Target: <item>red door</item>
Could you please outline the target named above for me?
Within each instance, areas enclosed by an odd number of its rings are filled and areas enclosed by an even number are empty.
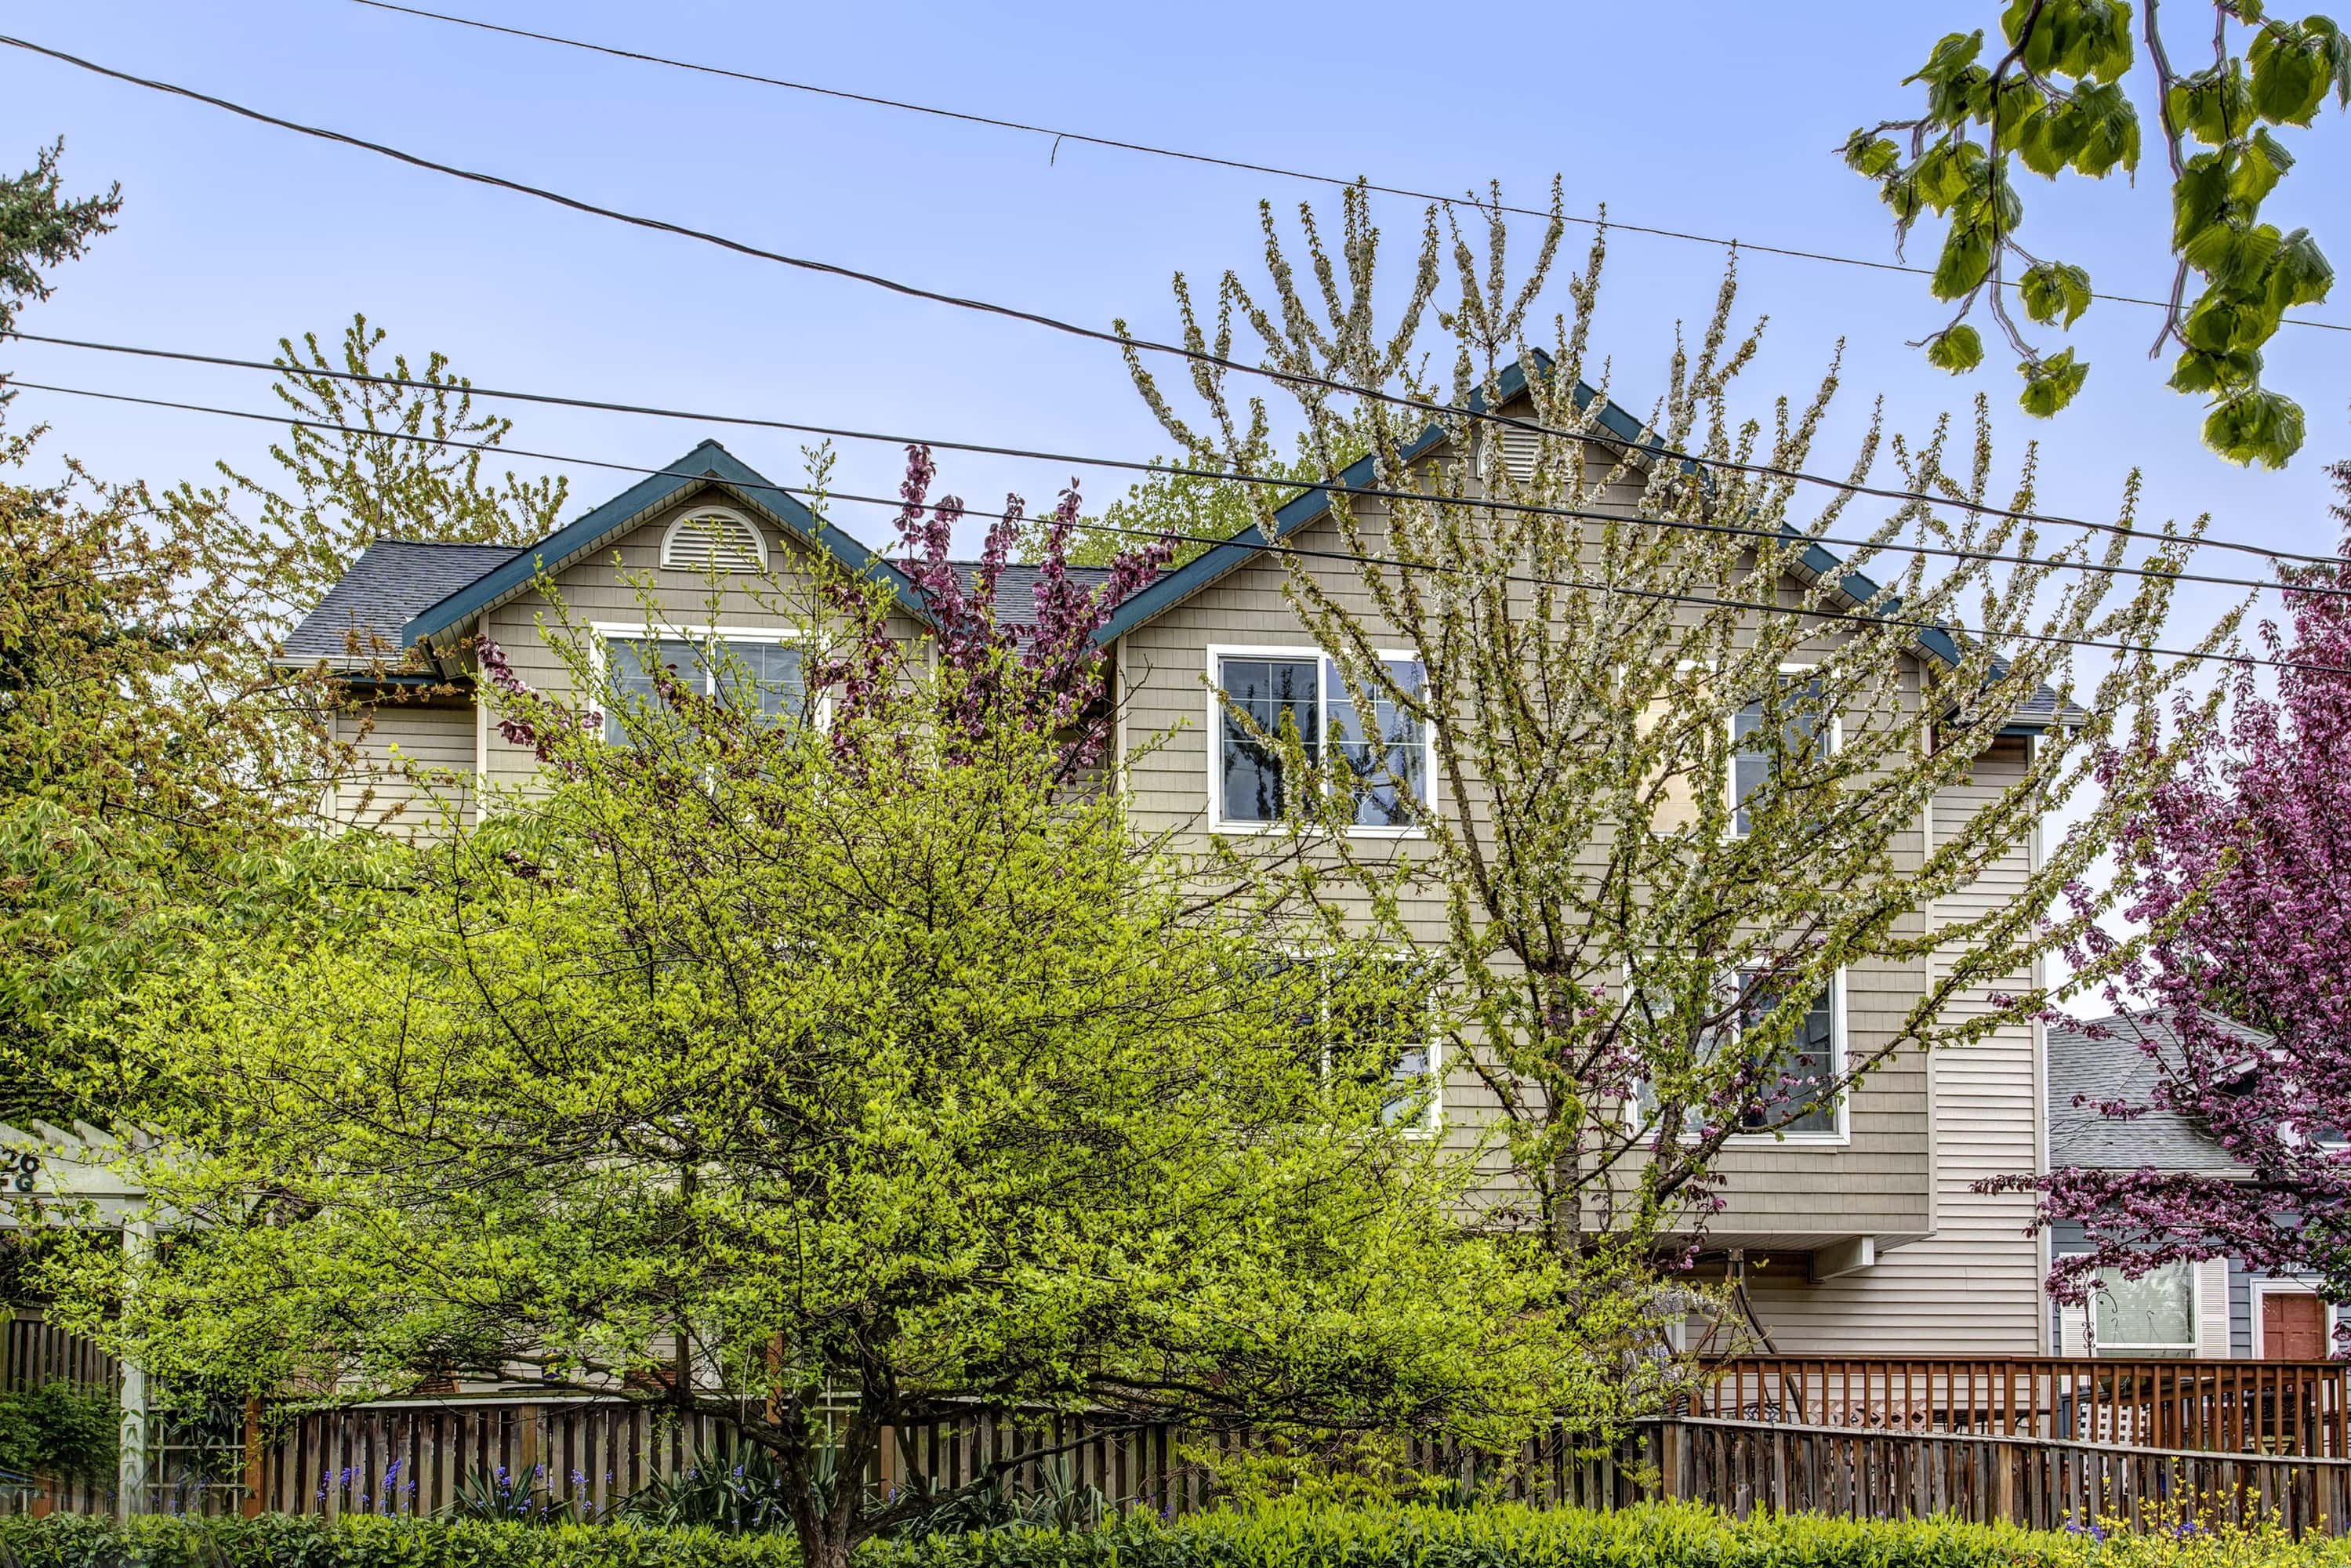
[[[2327,1355],[2325,1305],[2315,1295],[2301,1291],[2264,1293],[2262,1297],[2262,1343],[2264,1358],[2275,1360],[2324,1360]]]

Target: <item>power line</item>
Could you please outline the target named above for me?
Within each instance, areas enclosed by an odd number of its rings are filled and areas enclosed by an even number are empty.
[[[200,102],[255,121],[372,152],[419,168],[519,193],[595,216],[699,241],[751,257],[867,284],[893,293],[1028,323],[1070,336],[1132,350],[1171,355],[1193,363],[1320,391],[1342,393],[1445,419],[1470,420],[1561,439],[1593,442],[1634,454],[1638,444],[1602,430],[1567,431],[1487,408],[1450,407],[1411,396],[1305,373],[1237,361],[1205,350],[1092,328],[1019,307],[960,297],[841,265],[793,256],[663,219],[633,214],[500,176],[462,168],[332,130],[309,126],[178,85],[133,75],[11,36],[0,35],[0,41],[113,79]],[[2112,529],[2114,525],[1996,507],[1954,496],[1938,497],[1765,465],[1672,452],[1652,444],[1640,449],[1694,466],[1821,486],[1844,493],[1930,506],[1945,506],[1971,514],[2095,530]]]
[[[721,67],[381,0],[351,0],[371,8],[627,60],[842,100],[1110,149],[1341,188],[1357,185],[1376,193],[1447,204],[1466,201],[1485,209],[1550,220],[1551,210],[1433,193],[1033,123]],[[1560,214],[1565,222],[1728,248],[1919,277],[1933,277],[1931,268],[1603,219]],[[2093,298],[2167,309],[2168,301],[2094,291]],[[2349,332],[2351,326],[2306,319],[2286,318],[2288,324]],[[2017,288],[2014,280],[2000,279],[2003,287]]]
[[[467,396],[708,423],[730,424],[895,446],[925,445],[940,450],[1296,490],[1322,487],[1369,499],[1428,500],[1426,493],[1372,486],[1311,486],[1292,478],[1200,468],[1163,462],[1106,457],[807,423],[761,416],[711,413],[557,394],[480,387],[468,382],[434,382],[242,358],[65,338],[12,329],[1,335],[51,346],[421,391],[460,391]],[[2351,596],[2351,588],[2289,584],[2268,579],[2244,578],[1914,543],[1819,535],[1811,542],[1849,549],[1896,551],[1914,555],[2267,591]],[[1483,497],[1447,497],[1447,505],[1592,521],[1638,521],[1670,529],[1786,542],[1788,532],[1758,526],[1610,513]],[[2283,564],[2338,565],[2338,558],[2304,555],[2225,540],[2204,540],[2214,548],[2233,549]],[[2084,522],[2078,526],[2143,538],[2160,538],[2118,524]]]
[[[706,477],[692,472],[398,431],[11,379],[13,388],[210,414],[236,419],[603,469],[645,476]],[[1573,589],[1657,601],[1796,616],[1865,625],[1953,633],[1947,624],[1890,615],[1720,598],[1576,579],[1503,572],[1502,580],[1529,586]],[[2264,658],[2247,653],[2181,649],[2017,630],[1998,634],[2000,640],[2165,658],[2351,676],[2351,668]],[[1265,555],[1289,555],[1453,576],[1477,576],[1473,570],[1241,537],[1228,538],[1089,523],[1099,531],[1146,539],[1245,548]],[[903,511],[905,499],[810,487],[726,480],[734,487],[824,502],[842,501]],[[1008,513],[966,508],[967,517],[1002,520]]]

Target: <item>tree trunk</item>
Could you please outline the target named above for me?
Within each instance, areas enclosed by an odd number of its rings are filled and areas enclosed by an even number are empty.
[[[836,1537],[831,1531],[802,1531],[799,1542],[803,1568],[850,1568],[852,1548],[845,1537]]]

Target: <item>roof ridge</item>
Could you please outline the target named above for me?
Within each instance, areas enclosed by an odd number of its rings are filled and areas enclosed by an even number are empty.
[[[378,544],[401,544],[433,548],[503,549],[512,550],[534,548],[531,544],[514,545],[495,541],[476,541],[411,538],[394,536],[379,536],[369,541],[369,549]]]

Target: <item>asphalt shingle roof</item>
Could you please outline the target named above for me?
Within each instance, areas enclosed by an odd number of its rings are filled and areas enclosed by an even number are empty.
[[[1034,625],[1037,619],[1036,591],[1041,570],[1033,564],[1008,563],[1000,570],[996,588],[994,610],[998,625],[1025,629]],[[1111,571],[1105,567],[1071,566],[1065,570],[1073,585],[1082,589],[1095,589],[1107,580]],[[974,561],[955,561],[948,563],[976,585],[981,563]]]
[[[371,637],[381,640],[386,650],[397,650],[403,626],[410,618],[523,552],[523,547],[380,539],[371,544],[287,637],[283,660],[307,665],[324,659],[333,668],[357,668],[374,661],[364,652],[355,657],[350,650],[353,632],[365,650]],[[397,652],[387,652],[383,657],[396,662]]]
[[[2051,1166],[2239,1174],[2219,1145],[2182,1115],[2154,1108],[2129,1119],[2101,1115],[2101,1103],[2151,1106],[2158,1066],[2147,1046],[2166,1061],[2179,1061],[2179,1035],[2169,1018],[2151,1010],[2051,1029],[2047,1033],[2050,1155]],[[2269,1043],[2270,1036],[2209,1013],[2207,1019],[2255,1050]],[[2108,1037],[2094,1038],[2093,1028]]]

